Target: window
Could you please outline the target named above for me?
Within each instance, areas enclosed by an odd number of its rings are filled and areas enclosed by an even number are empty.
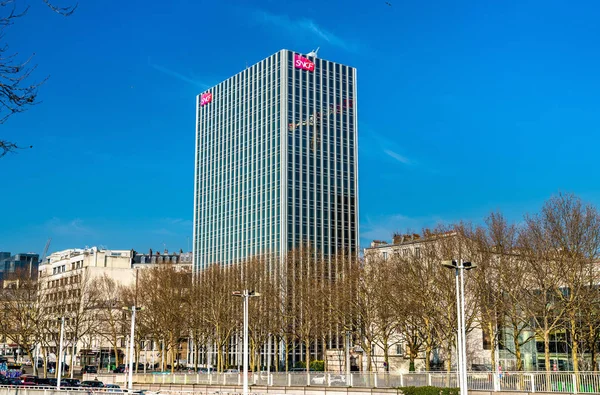
[[[383,253],[383,257],[384,261],[387,261],[388,259],[388,252],[383,252],[382,255]]]
[[[402,355],[404,350],[403,351],[403,347],[401,343],[400,343],[396,345],[396,355]]]
[[[420,247],[416,247],[415,250],[415,254],[416,258],[420,258],[421,256],[420,251]]]

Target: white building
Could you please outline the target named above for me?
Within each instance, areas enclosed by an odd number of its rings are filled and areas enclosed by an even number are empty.
[[[74,320],[84,315],[83,310],[91,310],[93,314],[106,316],[106,304],[117,298],[117,286],[130,286],[135,282],[136,270],[154,267],[159,264],[175,264],[183,269],[192,270],[191,253],[168,253],[168,251],[145,254],[140,254],[132,250],[110,250],[93,247],[82,249],[69,249],[53,253],[40,263],[38,275],[41,298],[44,302],[45,313],[50,317],[64,316],[68,320]],[[65,349],[67,364],[72,360],[76,366],[90,365],[107,366],[114,361],[114,347],[105,337],[97,333],[103,332],[97,328],[87,331],[83,328],[83,336],[75,333],[74,324],[65,326]],[[118,308],[113,308],[120,333],[129,333],[130,320],[126,311],[122,311]],[[97,291],[98,283],[93,281],[107,277],[106,285],[114,287],[114,296],[107,294],[106,289],[92,303],[85,297]],[[143,350],[141,362],[158,360],[159,347],[152,342],[153,349]],[[48,342],[49,360],[55,360],[57,339],[56,333],[48,333]],[[127,338],[122,335],[118,349],[120,360],[126,355]]]
[[[442,237],[456,237],[456,232],[449,232],[441,234],[426,233],[424,237],[418,234],[395,234],[391,243],[378,240],[373,241],[370,247],[363,250],[366,261],[376,263],[378,259],[386,260],[391,259],[395,256],[405,258],[412,256],[418,259],[425,250],[425,243],[434,243]],[[489,365],[491,356],[490,349],[492,342],[485,338],[482,329],[476,324],[467,335],[467,353],[468,369],[472,369],[478,365]],[[389,371],[409,372],[409,361],[401,337],[399,337],[393,340],[388,352],[389,358]],[[384,371],[384,353],[382,347],[375,347],[373,361],[376,366],[374,370]],[[415,361],[415,369],[419,371],[425,369],[424,354]],[[435,349],[433,355],[434,360],[443,358]],[[454,364],[457,356],[453,355],[452,359]]]

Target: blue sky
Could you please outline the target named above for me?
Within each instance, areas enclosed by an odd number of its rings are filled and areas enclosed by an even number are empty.
[[[26,0],[32,5],[28,15],[6,31],[5,41],[24,57],[35,52],[36,78],[51,77],[40,91],[41,104],[0,126],[0,136],[34,148],[0,159],[0,250],[41,252],[48,237],[53,239],[50,250],[98,245],[114,249],[186,249],[192,234],[195,95],[284,47],[304,53],[320,46],[320,57],[358,67],[360,216],[361,246],[376,238],[391,239],[391,233],[463,219],[476,222],[492,210],[501,210],[513,221],[539,209],[546,198],[559,191],[574,192],[591,203],[600,204],[598,173],[600,62],[600,4],[593,1],[566,2],[562,1],[391,1],[391,8],[382,1],[222,1],[82,0],[75,14],[67,18],[54,14],[39,0]]]

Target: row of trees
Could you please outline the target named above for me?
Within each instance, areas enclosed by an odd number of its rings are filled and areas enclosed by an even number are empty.
[[[232,363],[233,349],[238,340],[242,323],[242,304],[231,292],[246,289],[260,291],[261,297],[252,299],[249,310],[251,366],[258,369],[267,362],[258,355],[270,354],[273,367],[279,370],[278,355],[285,355],[281,365],[287,367],[301,358],[309,367],[312,358],[322,358],[327,349],[343,349],[343,337],[350,331],[354,343],[364,349],[367,370],[378,370],[382,365],[372,363],[378,350],[382,350],[384,361],[390,366],[389,349],[401,342],[412,367],[418,358],[424,358],[426,370],[430,370],[434,352],[444,360],[446,369],[452,369],[456,332],[456,300],[453,271],[443,268],[439,262],[448,258],[469,260],[479,266],[466,276],[467,312],[467,331],[480,327],[491,341],[491,365],[497,364],[496,345],[513,353],[517,369],[523,369],[522,346],[538,338],[544,342],[545,368],[550,370],[550,339],[555,332],[568,332],[573,369],[596,367],[600,342],[600,281],[597,263],[600,246],[600,218],[596,208],[571,195],[559,195],[548,200],[539,213],[527,216],[518,224],[509,223],[500,213],[492,213],[479,225],[462,223],[424,232],[418,240],[394,245],[388,254],[379,253],[386,248],[370,249],[363,260],[342,256],[327,258],[307,246],[290,251],[284,262],[277,262],[271,257],[258,257],[238,265],[214,265],[195,275],[167,264],[137,271],[134,284],[122,285],[106,275],[99,277],[86,276],[84,269],[72,280],[41,289],[36,281],[22,281],[19,286],[4,290],[4,313],[0,330],[31,355],[37,343],[46,351],[56,347],[58,336],[56,316],[67,316],[67,345],[76,339],[89,343],[98,338],[110,343],[118,359],[121,341],[128,333],[130,316],[123,306],[143,306],[136,319],[136,355],[139,359],[142,342],[151,339],[160,342],[163,367],[176,359],[181,344],[188,340],[194,355],[201,355],[211,349],[214,356],[212,364],[222,370]],[[195,358],[195,364],[208,362]]]

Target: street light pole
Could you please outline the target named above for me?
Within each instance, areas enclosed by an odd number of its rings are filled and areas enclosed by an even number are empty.
[[[461,259],[461,308],[462,312],[461,316],[462,324],[462,359],[463,367],[462,371],[463,375],[463,380],[462,380],[465,391],[464,394],[466,395],[468,390],[467,372],[466,351],[466,346],[467,342],[466,335],[465,309],[464,281],[464,274],[465,268],[464,264]]]
[[[60,332],[59,348],[59,352],[56,358],[57,372],[57,390],[60,390],[61,379],[62,367],[62,357],[63,349],[64,327],[64,320],[65,322],[64,316],[59,320],[61,321]],[[36,363],[37,365],[37,360]]]
[[[128,383],[128,390],[132,392],[132,383],[133,363],[134,339],[135,321],[136,311],[136,307],[132,305],[132,315],[131,324],[130,339],[129,360]]]
[[[248,341],[248,317],[249,297],[257,297],[261,294],[254,291],[242,290],[244,291],[234,291],[232,296],[243,297],[243,374],[243,395],[248,395],[248,358],[249,354]]]
[[[459,279],[459,270],[460,269],[456,268],[455,273],[456,298],[457,316],[457,369],[458,385],[462,395],[464,395],[462,369],[463,371],[462,354],[463,333],[462,328],[462,314],[460,294]]]
[[[469,262],[464,262],[461,258],[460,263],[455,260],[442,261],[442,265],[455,271],[456,300],[457,306],[457,373],[459,386],[461,395],[467,395],[468,391],[467,378],[466,347],[466,333],[465,310],[464,287],[464,270],[471,270],[478,266]],[[459,274],[460,276],[460,287],[459,284]]]
[[[134,352],[134,345],[135,323],[136,311],[142,310],[144,308],[140,307],[132,306],[131,308],[123,307],[123,309],[130,310],[132,311],[132,316],[130,333],[129,344],[129,350],[128,385],[128,390],[131,391],[133,390],[132,385],[133,372]]]

